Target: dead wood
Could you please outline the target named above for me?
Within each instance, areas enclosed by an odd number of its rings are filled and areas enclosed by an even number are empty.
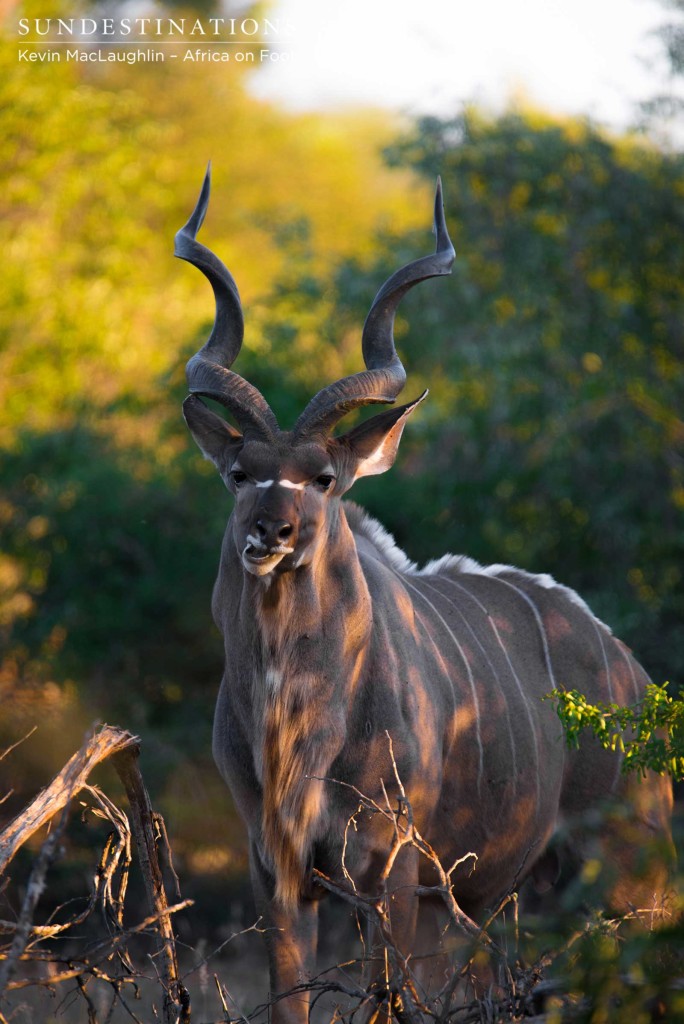
[[[187,990],[180,981],[174,936],[162,874],[158,856],[157,843],[165,834],[165,828],[153,811],[138,765],[138,748],[126,747],[114,753],[113,763],[125,788],[130,805],[133,828],[150,909],[159,919],[159,934],[161,942],[162,981],[165,992],[165,1020],[186,1022],[190,1020],[190,1002]]]
[[[139,745],[138,738],[123,730],[105,725],[88,737],[82,747],[67,763],[52,781],[0,834],[0,875],[4,872],[16,853],[34,833],[49,821],[73,799],[86,784],[89,776],[95,767],[115,753]]]
[[[0,932],[13,934],[10,946],[0,953],[0,998],[3,992],[38,984],[53,985],[73,978],[88,1006],[89,1020],[94,1012],[85,984],[90,976],[110,982],[118,998],[123,982],[134,982],[138,975],[127,952],[126,943],[135,934],[152,932],[157,938],[157,954],[152,963],[164,992],[163,1015],[164,1024],[190,1024],[189,994],[180,980],[171,915],[193,904],[188,900],[169,907],[158,852],[158,845],[166,845],[169,863],[173,867],[163,819],[153,811],[138,765],[139,740],[129,732],[106,725],[89,735],[83,745],[45,789],[0,833],[0,874],[7,869],[15,854],[37,831],[59,815],[59,821],[46,838],[33,865],[23,904],[17,922],[0,921]],[[107,820],[114,828],[106,843],[95,876],[95,888],[82,912],[59,924],[33,925],[33,916],[49,867],[57,855],[59,843],[74,797],[86,791],[95,803],[94,813]],[[37,947],[46,940],[64,934],[89,916],[97,902],[102,906],[110,934],[107,938],[68,960]],[[123,928],[123,913],[131,856],[131,833],[135,841],[150,911],[145,920],[133,928]],[[129,800],[131,825],[128,818],[101,790],[87,783],[93,768],[110,758],[121,780]],[[11,980],[20,962],[28,960],[51,964],[56,969],[49,977]],[[113,971],[102,967],[115,956],[119,966]]]
[[[67,819],[67,808],[64,807],[57,827],[47,838],[42,845],[40,853],[33,866],[11,945],[5,959],[0,965],[0,995],[5,991],[28,942],[33,919],[33,913],[44,888],[47,871],[55,856],[58,842],[60,841]]]

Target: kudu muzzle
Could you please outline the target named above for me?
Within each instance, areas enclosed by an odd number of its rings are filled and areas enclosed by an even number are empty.
[[[257,504],[252,514],[249,531],[246,538],[247,543],[242,551],[242,561],[245,569],[254,575],[260,576],[272,571],[286,555],[291,555],[295,550],[298,537],[298,518],[292,499],[287,496],[267,493]],[[275,492],[277,488],[273,487],[268,489]]]

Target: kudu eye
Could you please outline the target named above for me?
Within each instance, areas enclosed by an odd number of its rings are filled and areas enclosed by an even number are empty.
[[[236,488],[239,488],[241,484],[245,482],[247,478],[247,474],[241,471],[233,471],[230,475],[233,482]]]
[[[331,474],[320,474],[316,479],[316,483],[319,488],[324,491],[329,490],[333,483],[336,478]]]

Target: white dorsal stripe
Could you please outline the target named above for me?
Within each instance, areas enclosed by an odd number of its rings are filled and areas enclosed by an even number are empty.
[[[447,554],[429,562],[421,568],[411,561],[397,545],[394,539],[380,523],[365,512],[356,529],[376,546],[392,566],[401,573],[422,577],[433,576],[449,579],[448,572],[457,572],[460,576],[472,574],[482,575],[495,579],[501,579],[501,573],[515,573],[523,579],[546,589],[557,590],[584,612],[609,634],[613,633],[611,628],[596,616],[584,600],[576,591],[558,582],[548,574],[537,574],[514,566],[502,564],[483,565],[468,556]]]

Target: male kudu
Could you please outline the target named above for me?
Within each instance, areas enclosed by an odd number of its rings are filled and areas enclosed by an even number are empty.
[[[262,394],[230,369],[243,343],[243,316],[235,281],[220,260],[196,240],[210,198],[208,172],[196,209],[176,238],[176,254],[203,271],[215,291],[216,319],[210,338],[188,364],[187,424],[204,455],[213,461],[236,502],[225,533],[211,610],[225,640],[225,670],[215,715],[213,753],[249,831],[251,871],[256,900],[266,922],[272,991],[287,992],[313,972],[317,937],[317,901],[323,892],[311,883],[313,868],[338,881],[348,872],[360,892],[372,893],[390,845],[392,829],[380,815],[360,817],[354,830],[346,827],[358,808],[358,791],[382,802],[382,784],[397,794],[387,735],[419,830],[447,866],[471,850],[478,856],[454,876],[457,900],[475,918],[530,872],[546,873],[545,851],[560,823],[617,794],[629,798],[632,809],[629,843],[623,830],[605,835],[606,858],[618,869],[612,899],[618,906],[643,906],[660,897],[665,880],[658,865],[637,877],[635,846],[658,834],[668,838],[672,791],[666,780],[653,775],[639,785],[620,774],[620,757],[586,741],[577,752],[568,752],[554,708],[541,698],[555,687],[578,688],[592,701],[636,702],[642,696],[648,677],[622,644],[575,593],[549,578],[504,565],[483,567],[466,557],[447,556],[418,570],[381,527],[358,507],[340,500],[357,478],[390,469],[406,422],[422,398],[371,418],[338,437],[331,434],[339,420],[362,405],[394,402],[406,380],[392,337],[398,300],[417,282],[449,273],[455,255],[446,228],[439,183],[435,203],[436,252],[397,271],[377,293],[363,330],[362,347],[366,370],[329,385],[313,398],[290,431],[282,431]],[[435,884],[430,864],[406,847],[395,863],[389,885],[397,895],[391,926],[399,949],[411,951],[419,900],[409,896],[419,883]],[[308,1000],[303,995],[276,1004],[273,1021],[306,1021]],[[198,395],[218,400],[232,414],[239,430],[205,407]]]

